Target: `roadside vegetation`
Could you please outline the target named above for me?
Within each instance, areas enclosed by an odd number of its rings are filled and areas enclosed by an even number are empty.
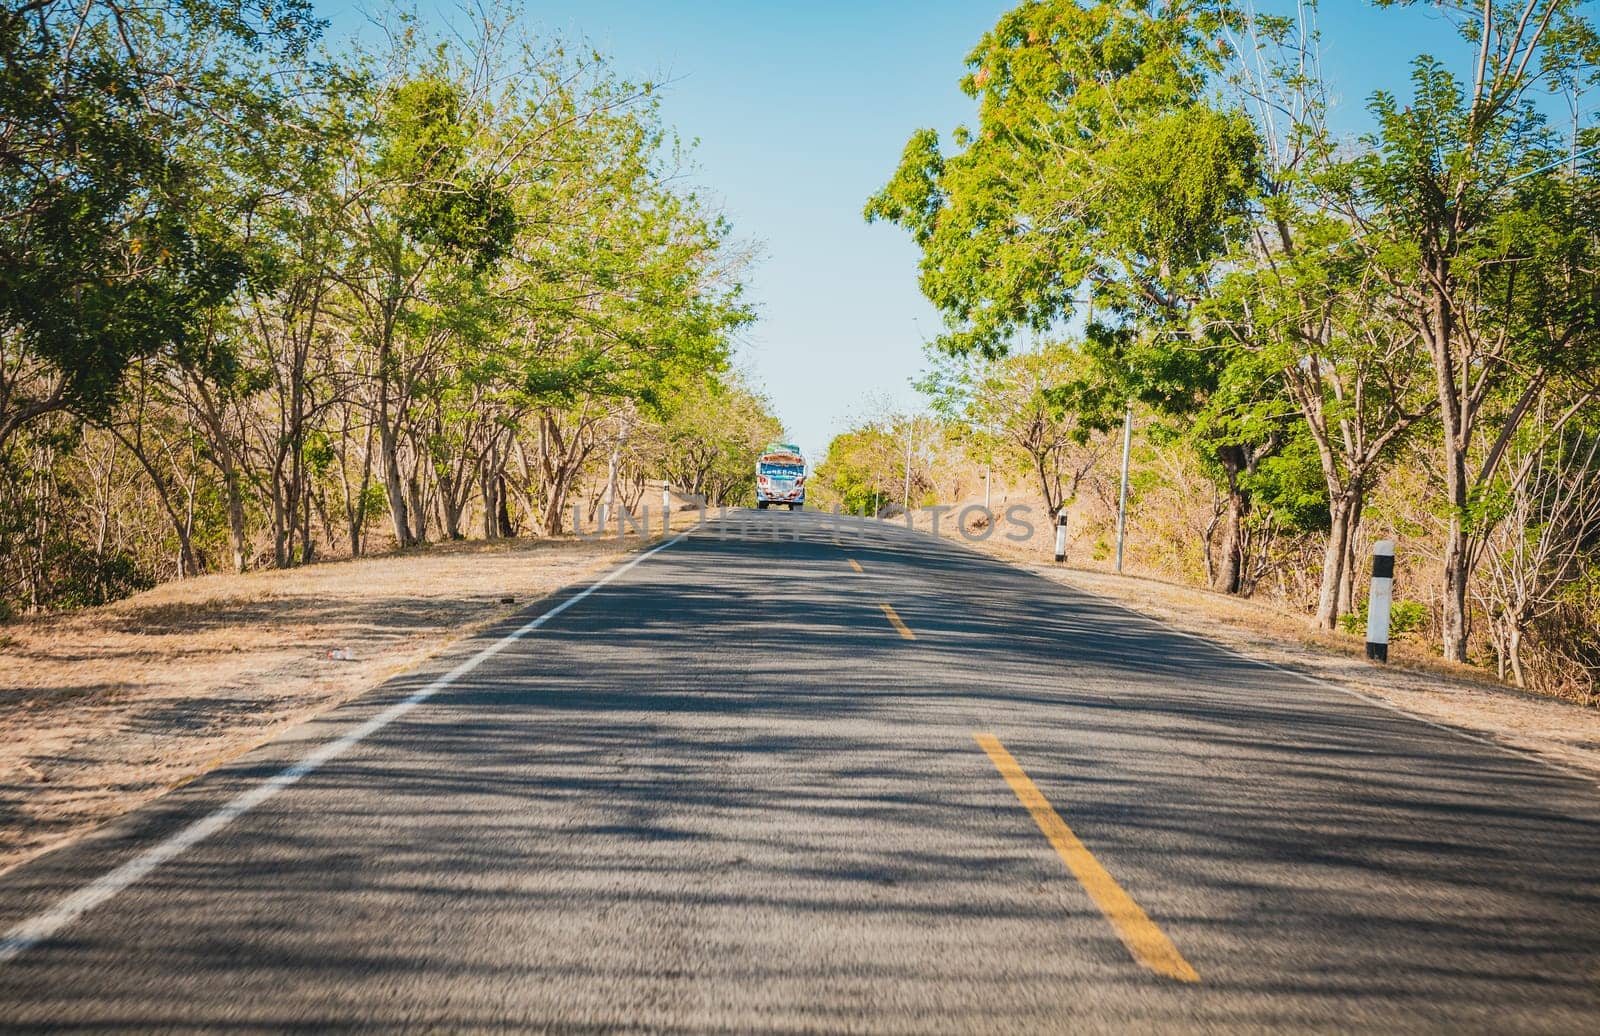
[[[380,49],[325,40],[307,2],[140,4],[46,0],[0,10],[0,441],[0,618],[107,603],[162,581],[212,572],[284,567],[441,540],[563,534],[577,513],[590,528],[604,508],[637,506],[650,480],[721,502],[750,492],[755,454],[781,431],[765,399],[730,366],[735,336],[752,318],[740,280],[751,256],[716,209],[684,186],[691,156],[660,120],[653,84],[626,81],[589,48],[517,35],[517,11],[481,6],[446,39],[428,38],[413,18],[396,16]]]
[[[921,288],[947,319],[921,379],[928,415],[880,415],[836,438],[816,479],[819,499],[855,510],[972,500],[1025,498],[1070,512],[1076,561],[1107,565],[1113,553],[1124,419],[1133,424],[1128,570],[1276,600],[1324,629],[1359,628],[1372,542],[1398,540],[1397,632],[1428,641],[1445,660],[1483,665],[1510,682],[1591,702],[1600,694],[1600,69],[1600,45],[1588,6],[1575,0],[1494,0],[1430,4],[1459,37],[1413,60],[1408,91],[1367,97],[1372,132],[1344,140],[1329,128],[1331,88],[1320,72],[1316,3],[1275,6],[1276,15],[1228,0],[1128,4],[1042,0],[1013,9],[968,54],[962,86],[978,106],[974,125],[916,132],[865,217],[902,226],[922,249]]]

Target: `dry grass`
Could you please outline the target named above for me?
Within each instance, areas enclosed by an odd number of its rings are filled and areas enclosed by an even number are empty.
[[[605,568],[638,539],[625,542],[568,540],[468,542],[355,561],[332,562],[290,571],[210,576],[172,583],[103,608],[13,623],[0,628],[0,802],[0,871],[126,811],[421,662],[461,638],[508,616],[531,601]],[[356,660],[332,661],[328,651],[349,648]]]
[[[1360,693],[1422,718],[1463,730],[1589,776],[1600,775],[1600,710],[1502,685],[1479,669],[1445,662],[1425,645],[1400,641],[1392,644],[1387,666],[1366,661],[1364,638],[1314,628],[1305,617],[1262,600],[1243,599],[1145,576],[1113,574],[1109,562],[1081,568],[1082,548],[1069,548],[1069,566],[1053,564],[1053,529],[1038,523],[1034,538],[1018,544],[995,535],[980,543],[963,537],[947,522],[940,532],[972,548],[1019,565],[1045,577],[1109,599],[1180,630],[1218,642],[1242,654]]]

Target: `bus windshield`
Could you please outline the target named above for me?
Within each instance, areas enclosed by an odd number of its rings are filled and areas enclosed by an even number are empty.
[[[758,466],[758,474],[773,477],[797,477],[804,474],[804,465],[773,463],[764,463]]]

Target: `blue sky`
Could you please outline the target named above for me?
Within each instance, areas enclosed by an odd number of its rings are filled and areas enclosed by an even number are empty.
[[[862,221],[863,203],[889,176],[910,133],[924,126],[946,131],[972,116],[972,104],[957,88],[965,55],[1011,3],[982,0],[751,2],[660,0],[526,0],[528,26],[538,34],[583,39],[612,56],[617,70],[628,78],[665,80],[664,114],[685,139],[699,139],[695,185],[722,205],[741,237],[760,243],[763,257],[748,277],[761,318],[741,344],[740,359],[809,456],[819,459],[830,438],[878,402],[915,409],[921,402],[908,383],[923,367],[923,343],[938,332],[941,322],[916,288],[917,251],[901,229]],[[1453,59],[1463,46],[1437,14],[1424,9],[1375,10],[1362,0],[1323,0],[1324,67],[1342,101],[1334,126],[1352,136],[1365,128],[1364,99],[1377,87],[1405,90],[1409,59],[1424,49]],[[323,4],[334,39],[360,29],[360,21],[342,5]],[[424,19],[442,18],[454,5],[422,3]],[[1293,5],[1261,0],[1264,9]]]

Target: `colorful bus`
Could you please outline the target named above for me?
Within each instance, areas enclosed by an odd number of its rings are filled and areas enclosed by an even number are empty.
[[[791,511],[804,506],[806,470],[804,458],[797,445],[785,443],[772,443],[765,447],[757,462],[756,469],[757,478],[756,497],[758,509],[767,509],[771,504],[787,505]]]

